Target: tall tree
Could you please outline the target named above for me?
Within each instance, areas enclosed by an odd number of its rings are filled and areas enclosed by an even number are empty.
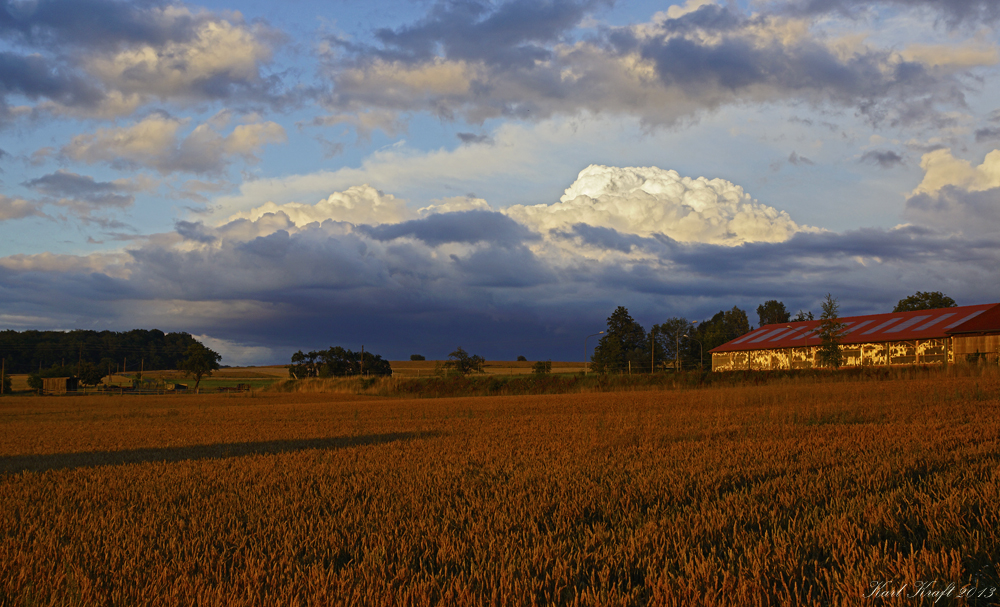
[[[918,291],[913,295],[907,297],[899,301],[892,312],[901,312],[956,307],[956,302],[951,298],[938,291],[932,292],[922,292]]]
[[[656,362],[660,364],[667,363],[671,364],[676,370],[682,368],[684,360],[688,359],[691,349],[687,338],[691,335],[693,327],[691,322],[684,318],[674,317],[658,325],[654,325],[651,331],[655,337],[654,342]]]
[[[841,347],[841,341],[846,325],[838,320],[839,302],[828,293],[822,304],[822,311],[819,332],[821,343],[818,352],[820,365],[832,367],[836,369],[842,365],[843,359],[843,353]]]
[[[197,390],[201,380],[205,377],[211,376],[212,372],[220,368],[219,362],[223,356],[199,343],[194,343],[187,348],[186,357],[178,367],[179,370],[185,371],[187,375],[195,377],[195,390]]]
[[[636,369],[645,369],[648,364],[649,353],[645,330],[630,315],[626,307],[620,306],[607,318],[607,330],[595,348],[592,358],[593,370],[599,372],[618,372],[628,369],[630,361]]]
[[[697,328],[695,337],[700,340],[704,347],[705,352],[739,337],[749,332],[751,328],[746,312],[735,306],[731,310],[718,312],[709,320],[699,324]]]
[[[759,327],[772,324],[787,323],[790,319],[790,313],[782,302],[775,300],[769,300],[757,307],[757,314],[759,318]]]

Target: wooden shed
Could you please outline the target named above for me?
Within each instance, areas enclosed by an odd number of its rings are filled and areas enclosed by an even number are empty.
[[[45,394],[59,394],[69,392],[74,392],[78,390],[78,380],[74,377],[62,377],[60,378],[43,378],[43,388],[42,392]]]

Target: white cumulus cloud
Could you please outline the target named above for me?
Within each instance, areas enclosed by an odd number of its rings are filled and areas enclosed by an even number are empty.
[[[787,213],[753,200],[740,186],[722,179],[693,178],[680,176],[676,171],[650,167],[614,167],[592,165],[583,170],[557,203],[528,206],[516,205],[504,210],[507,215],[541,232],[566,229],[578,223],[612,228],[620,232],[645,236],[660,233],[679,241],[732,245],[748,242],[779,242],[788,240],[795,232],[812,229],[797,225]]]
[[[359,186],[353,186],[341,192],[334,192],[324,199],[314,204],[309,204],[294,202],[278,205],[270,201],[249,211],[233,215],[229,220],[244,219],[255,221],[269,213],[284,213],[293,224],[300,227],[315,222],[322,222],[329,219],[356,224],[376,224],[400,222],[413,216],[406,207],[406,201],[384,193],[366,184]]]
[[[950,149],[938,149],[923,155],[920,165],[925,172],[924,178],[911,195],[928,194],[937,194],[943,187],[952,186],[974,192],[1000,187],[1000,150],[994,150],[986,155],[983,163],[977,166],[964,159],[954,157]]]

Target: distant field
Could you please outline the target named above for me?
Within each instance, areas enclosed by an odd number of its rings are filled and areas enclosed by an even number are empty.
[[[446,361],[390,361],[394,376],[407,377],[430,377],[443,367]],[[513,375],[532,374],[535,361],[487,361],[484,366],[483,373],[491,375]],[[578,373],[584,370],[584,362],[553,362],[552,373]]]
[[[289,379],[288,370],[283,364],[273,366],[227,367],[213,373],[212,377],[203,379],[202,386],[214,388],[220,386],[233,386],[240,383],[249,383],[255,388],[262,387],[277,379]],[[431,377],[444,366],[445,361],[389,361],[396,377]],[[520,375],[533,373],[534,362],[500,361],[487,361],[484,367],[484,373],[488,375]],[[173,370],[157,370],[144,372],[145,378],[184,383],[193,386],[193,380],[185,376],[184,372]],[[583,363],[565,362],[553,362],[552,373],[580,373],[584,367]],[[28,390],[27,379],[29,375],[12,375],[12,390],[16,392]],[[128,385],[136,374],[111,376],[111,383],[115,385]]]
[[[944,598],[935,604],[997,605],[1000,555],[1000,378],[994,369],[961,376],[942,373],[932,379],[795,383],[690,390],[408,400],[332,394],[283,394],[65,398],[28,396],[0,398],[0,605],[54,604],[367,605],[933,605],[935,597],[870,599],[874,582],[886,581],[890,590],[924,581],[983,596],[971,601]]]

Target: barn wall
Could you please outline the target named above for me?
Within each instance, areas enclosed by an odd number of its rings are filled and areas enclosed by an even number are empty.
[[[841,347],[844,358],[843,367],[862,366],[879,366],[917,364],[943,364],[951,361],[947,338],[936,339],[857,344],[849,344]],[[766,349],[737,352],[712,353],[712,371],[798,369],[815,367],[818,347],[801,348]]]
[[[954,337],[954,350],[955,360],[959,362],[965,361],[969,355],[981,354],[985,354],[987,359],[996,360],[998,352],[1000,352],[1000,334],[994,334],[992,335],[963,335]]]
[[[43,378],[43,393],[54,393],[58,394],[77,390],[77,380],[74,378]]]

